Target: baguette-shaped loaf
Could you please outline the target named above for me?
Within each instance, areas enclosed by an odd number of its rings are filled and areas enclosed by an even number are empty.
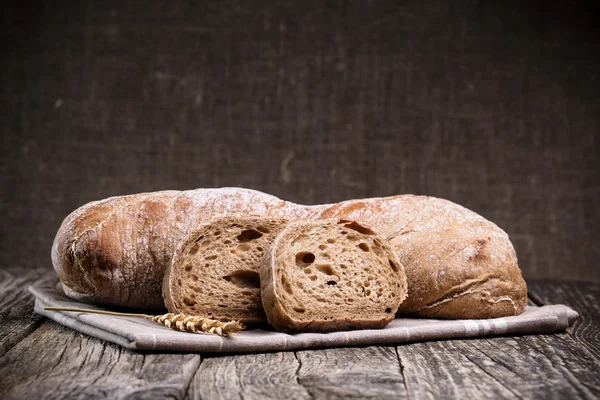
[[[407,275],[409,297],[400,305],[399,313],[435,318],[488,318],[519,314],[526,304],[526,286],[518,267],[516,254],[507,234],[496,225],[473,212],[450,201],[432,197],[408,195],[345,201],[335,204],[311,206],[297,205],[257,191],[238,188],[221,188],[184,191],[164,191],[110,198],[86,204],[66,217],[58,231],[52,249],[52,262],[67,295],[82,302],[155,311],[164,307],[161,291],[163,276],[178,243],[195,228],[218,217],[231,216],[259,216],[292,220],[333,218],[354,220],[383,234],[395,249]]]

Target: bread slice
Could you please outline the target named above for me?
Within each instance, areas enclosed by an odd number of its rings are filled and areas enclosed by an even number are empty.
[[[269,321],[278,331],[293,332],[311,331],[318,332],[356,329],[383,328],[393,319],[401,302],[407,297],[407,286],[404,268],[386,239],[372,230],[353,221],[343,220],[325,220],[318,221],[290,223],[275,239],[264,259],[260,271],[262,303]]]
[[[286,220],[280,219],[253,217],[226,217],[214,220],[194,230],[182,240],[176,249],[163,281],[163,295],[166,307],[171,312],[205,317],[222,320],[239,320],[247,324],[266,322],[266,317],[262,308],[260,293],[259,270],[262,258],[276,236],[284,227]]]

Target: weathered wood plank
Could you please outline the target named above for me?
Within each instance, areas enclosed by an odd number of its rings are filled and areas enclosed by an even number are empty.
[[[190,398],[403,398],[477,398],[493,396],[499,398],[596,398],[600,396],[600,381],[594,372],[600,370],[597,345],[599,285],[547,282],[531,282],[532,298],[539,302],[569,304],[583,316],[571,331],[572,337],[566,334],[421,343],[404,346],[352,348],[213,357],[206,358],[198,369],[201,356],[176,354],[138,354],[83,335],[52,322],[45,322],[36,330],[42,319],[32,313],[33,300],[25,288],[32,282],[56,283],[53,271],[30,271],[20,277],[17,270],[0,270],[0,286],[4,291],[0,301],[3,305],[0,315],[6,323],[0,324],[0,349],[7,353],[0,359],[0,398],[49,397],[145,397],[152,396],[181,398],[185,395]]]
[[[600,285],[595,283],[577,282],[537,281],[528,282],[530,297],[540,304],[565,304],[576,310],[581,316],[568,331],[571,336],[597,358],[600,359]]]
[[[279,399],[283,398],[296,399],[302,399],[311,398],[304,387],[298,383],[297,372],[300,365],[293,352],[279,352],[261,354],[235,355],[204,358],[189,388],[187,397],[191,399],[211,399],[215,398],[232,399]]]
[[[200,362],[200,356],[195,354],[143,354],[130,351],[117,346],[76,332],[51,321],[45,321],[42,325],[0,358],[0,398],[22,399],[27,398],[121,398],[125,397],[140,398],[183,398],[189,384]]]
[[[312,398],[318,399],[377,398],[407,398],[404,379],[396,352],[394,347],[389,347],[369,346],[371,347],[340,348],[306,351],[300,351],[296,353],[300,366],[298,373],[298,380],[307,390]]]
[[[204,398],[248,399],[281,398],[315,399],[405,397],[406,393],[403,378],[394,347],[367,347],[365,348],[344,348],[291,352],[287,352],[217,357],[209,357],[204,359],[188,391],[188,397],[193,399]]]
[[[33,312],[34,298],[27,290],[28,286],[35,284],[47,284],[52,285],[58,282],[56,275],[52,269],[42,269],[26,270],[15,268],[0,269],[0,357],[34,330],[42,323],[43,318]]]
[[[529,398],[538,397],[558,399],[573,398],[596,399],[600,394],[600,379],[597,373],[600,368],[600,363],[584,349],[578,347],[574,340],[568,334],[558,334],[505,338],[482,339],[420,343],[397,347],[403,367],[409,393],[411,397],[424,399],[443,398]]]

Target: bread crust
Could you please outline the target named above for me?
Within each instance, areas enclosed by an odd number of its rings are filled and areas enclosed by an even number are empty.
[[[497,226],[472,211],[446,200],[424,196],[407,195],[346,201],[334,204],[310,206],[297,205],[257,191],[239,188],[221,188],[184,191],[165,191],[117,197],[86,204],[69,215],[58,230],[52,249],[52,262],[67,295],[81,301],[96,304],[156,311],[164,309],[161,288],[164,274],[177,244],[196,227],[217,217],[232,216],[260,216],[292,220],[337,218],[354,220],[373,228],[389,239],[406,271],[409,295],[399,309],[399,313],[435,318],[490,318],[518,314],[524,309],[527,297],[526,286],[518,267],[516,254],[507,234]]]

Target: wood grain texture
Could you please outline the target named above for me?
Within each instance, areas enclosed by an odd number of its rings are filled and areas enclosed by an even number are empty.
[[[189,399],[213,399],[217,398],[230,399],[306,399],[311,397],[306,388],[298,381],[298,370],[300,365],[293,352],[280,352],[260,354],[236,355],[204,358],[192,381],[187,394]]]
[[[0,269],[0,357],[16,344],[37,328],[42,322],[43,318],[33,312],[34,298],[27,290],[28,286],[35,284],[43,284],[52,285],[57,283],[58,279],[53,271],[45,269],[37,269],[25,270],[18,268]]]
[[[165,189],[230,186],[252,187],[294,202],[310,204],[401,193],[427,194],[452,200],[487,217],[511,234],[526,277],[600,280],[598,268],[592,267],[600,255],[599,236],[600,113],[599,56],[593,38],[599,19],[586,2],[561,0],[554,2],[493,2],[428,0],[416,2],[373,1],[327,2],[296,0],[188,2],[184,0],[135,2],[85,1],[30,6],[13,0],[2,12],[0,30],[3,57],[0,61],[0,218],[0,265],[19,263],[30,269],[48,264],[47,252],[62,219],[81,204],[114,195]]]
[[[300,351],[296,353],[300,366],[298,373],[298,382],[302,384],[314,399],[339,399],[352,398],[356,399],[375,398],[405,398],[406,394],[404,379],[394,347],[368,346],[370,347],[340,348],[318,350]]]
[[[568,331],[568,332],[578,343],[584,347],[600,361],[600,285],[586,282],[571,283],[551,281],[533,281],[528,283],[529,296],[540,305],[547,304],[564,304],[570,306],[579,313],[580,317]]]
[[[397,347],[403,365],[408,393],[414,398],[432,399],[437,398],[548,398],[556,399],[575,398],[596,399],[600,394],[600,380],[596,373],[600,365],[596,359],[566,334],[547,335],[507,338],[481,339],[413,344],[409,346]]]
[[[44,322],[38,329],[0,358],[0,397],[12,399],[37,398],[59,399],[64,398],[88,399],[93,398],[183,398],[189,383],[200,362],[200,356],[196,354],[144,354],[132,352],[94,338],[89,337],[52,322]]]

